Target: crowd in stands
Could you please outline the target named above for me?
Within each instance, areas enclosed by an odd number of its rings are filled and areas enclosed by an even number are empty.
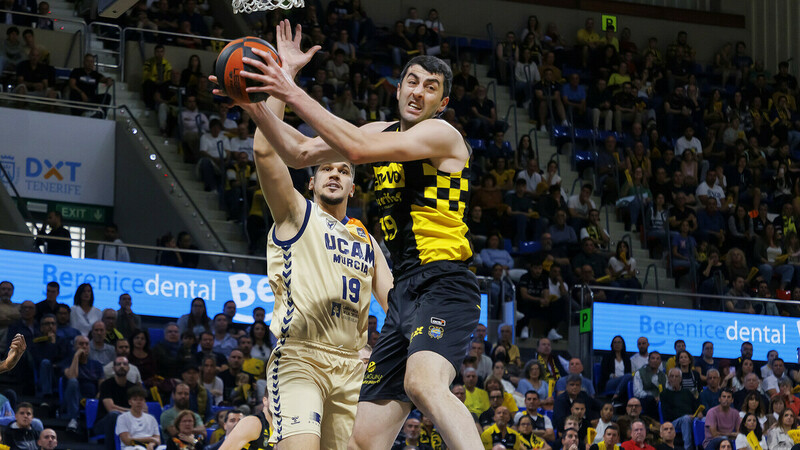
[[[38,303],[28,300],[14,304],[12,281],[0,281],[0,326],[4,339],[21,333],[29,344],[27,355],[0,383],[13,388],[0,395],[1,442],[14,448],[49,448],[47,442],[58,438],[41,423],[55,412],[68,422],[66,431],[105,437],[105,448],[113,449],[117,438],[124,447],[216,448],[242,417],[262,410],[266,396],[265,366],[274,343],[262,308],[254,308],[252,325],[233,323],[237,303],[228,300],[219,313],[210,314],[202,297],[193,299],[186,314],[162,327],[145,329],[128,293],[119,297],[119,309],[96,309],[91,284],[78,287],[72,305],[59,303],[60,287],[56,281],[46,284],[46,298]],[[473,415],[485,448],[590,450],[618,448],[647,450],[702,449],[792,450],[800,439],[797,418],[800,407],[800,364],[771,350],[758,362],[749,341],[742,344],[740,357],[730,360],[714,356],[714,342],[705,342],[693,357],[683,340],[674,341],[674,356],[650,351],[647,337],[640,337],[632,354],[622,337],[615,335],[607,352],[600,352],[591,378],[581,359],[553,349],[550,338],[538,338],[535,355],[525,359],[513,340],[511,325],[500,325],[496,342],[489,342],[485,325],[477,325],[470,346],[451,389]],[[441,449],[445,446],[433,422],[415,410],[406,421],[393,449]],[[368,331],[372,344],[380,335],[375,317],[370,317]],[[34,418],[31,403],[17,400],[19,395],[35,399],[40,418]],[[361,354],[366,365],[370,353],[368,345]]]

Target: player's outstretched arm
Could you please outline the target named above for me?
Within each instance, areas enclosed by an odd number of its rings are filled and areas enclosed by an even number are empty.
[[[220,450],[240,450],[245,447],[248,443],[260,437],[261,429],[261,423],[259,418],[255,416],[247,416],[239,421],[231,432],[226,437],[219,449]]]
[[[14,368],[22,356],[26,349],[26,342],[24,338],[21,334],[16,334],[12,341],[6,360],[0,362],[0,373],[9,371]]]
[[[384,312],[388,312],[388,292],[393,286],[393,276],[384,255],[375,239],[370,235],[375,256],[375,271],[372,282],[372,290],[373,294],[383,308]]]

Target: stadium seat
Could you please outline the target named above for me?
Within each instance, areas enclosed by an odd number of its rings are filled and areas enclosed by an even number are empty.
[[[693,423],[693,432],[694,442],[696,446],[701,446],[704,440],[705,434],[705,419],[696,419]]]
[[[634,397],[633,385],[633,381],[629,381],[628,384],[627,388],[628,396],[629,399]]]
[[[657,405],[658,409],[659,420],[662,424],[664,423],[664,419],[662,409],[662,404],[660,400]]]
[[[157,402],[147,402],[147,410],[150,415],[154,416],[157,422],[160,422],[160,417],[162,412],[162,408],[160,404]]]
[[[86,399],[86,408],[85,412],[86,416],[86,427],[90,442],[105,439],[105,434],[94,435],[92,430],[96,420],[99,407],[99,400],[95,399]]]

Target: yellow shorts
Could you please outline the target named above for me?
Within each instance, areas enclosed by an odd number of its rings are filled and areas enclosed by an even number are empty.
[[[345,449],[353,427],[364,370],[363,364],[356,353],[309,341],[289,339],[282,345],[275,348],[268,362],[266,376],[274,429],[269,441],[274,444],[287,437],[300,434],[314,434],[320,437],[320,449]]]

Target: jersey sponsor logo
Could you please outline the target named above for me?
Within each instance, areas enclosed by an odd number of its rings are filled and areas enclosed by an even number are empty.
[[[321,420],[321,416],[318,412],[312,411],[310,414],[310,418],[309,423],[313,423],[320,424]]]
[[[430,318],[430,323],[433,325],[444,327],[446,324],[446,320],[434,317],[432,317]]]
[[[291,419],[291,423],[292,425],[296,425],[300,423],[300,419],[299,416],[292,416]]]
[[[340,317],[341,315],[341,304],[337,302],[332,302],[331,316]]]
[[[428,329],[428,333],[429,337],[436,339],[441,339],[444,333],[444,329],[442,327],[430,325]]]
[[[367,373],[370,373],[374,371],[375,367],[375,363],[374,361],[370,361],[366,370]]]
[[[357,323],[359,314],[357,310],[351,307],[342,304],[338,302],[332,302],[331,309],[331,316],[338,318],[343,318],[344,320]]]
[[[335,222],[329,219],[327,219],[327,227],[332,230],[334,227],[335,226]]]
[[[324,238],[326,249],[333,253],[332,258],[334,263],[345,265],[365,274],[367,274],[369,270],[374,264],[374,249],[368,244],[356,241],[349,241],[345,239],[334,236],[336,235],[325,233]]]
[[[402,192],[398,192],[392,193],[386,192],[379,196],[376,195],[376,202],[378,206],[384,208],[395,203],[398,203],[402,201]]]
[[[376,190],[392,188],[405,188],[405,178],[402,164],[395,163],[391,163],[384,166],[376,166],[373,168],[376,181]]]
[[[409,342],[413,341],[414,337],[415,337],[422,334],[423,329],[424,328],[420,326],[413,331],[410,337]]]
[[[366,239],[366,235],[365,231],[361,228],[360,227],[356,229],[357,233],[359,237],[364,238]]]

